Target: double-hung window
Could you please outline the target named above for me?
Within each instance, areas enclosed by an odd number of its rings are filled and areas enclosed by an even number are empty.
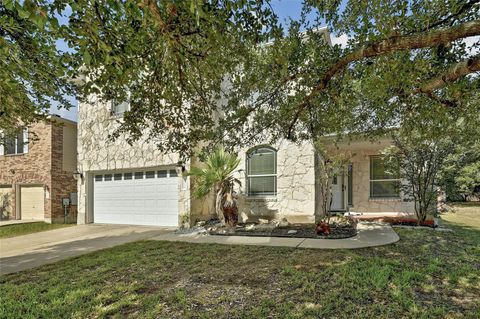
[[[386,166],[385,161],[382,156],[370,156],[370,198],[399,198],[400,194],[400,183],[399,174],[389,171]]]
[[[120,101],[116,100],[112,101],[111,110],[111,114],[114,116],[121,117],[126,112],[130,111],[130,102],[131,94],[126,87],[127,92],[126,93],[126,97],[127,97],[125,101]]]
[[[272,196],[277,194],[277,167],[276,152],[273,148],[267,147],[259,147],[247,152],[247,192],[249,196]]]
[[[29,129],[25,128],[21,130],[15,135],[11,136],[6,136],[2,144],[0,144],[0,155],[8,155],[23,154],[28,153],[28,130]]]
[[[122,102],[119,103],[114,101],[113,103],[112,101],[112,107],[111,111],[112,115],[117,116],[122,116],[123,114],[124,113],[130,110],[130,103],[126,101]]]

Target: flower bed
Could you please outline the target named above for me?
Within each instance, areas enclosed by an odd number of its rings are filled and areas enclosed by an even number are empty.
[[[334,239],[339,239],[352,237],[357,234],[356,227],[355,225],[347,224],[338,224],[332,223],[330,226],[330,235],[317,235],[315,230],[316,226],[315,224],[291,224],[287,226],[277,226],[270,224],[240,224],[234,227],[216,227],[214,226],[207,229],[208,233],[212,235],[231,236],[231,235],[240,236],[274,237],[305,238]]]

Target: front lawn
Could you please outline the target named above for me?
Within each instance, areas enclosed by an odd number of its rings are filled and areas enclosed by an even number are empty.
[[[402,241],[388,246],[356,250],[335,251],[245,246],[232,246],[146,241],[128,244],[0,278],[0,318],[94,318],[98,317],[167,318],[480,318],[480,224],[464,227],[450,224],[456,232],[441,232],[430,230],[398,229]],[[480,221],[480,212],[473,218]],[[456,218],[461,217],[462,212],[458,210]]]
[[[72,224],[51,224],[43,222],[34,222],[30,223],[26,223],[6,225],[0,226],[0,238],[6,238],[18,236],[38,232],[56,229],[65,227],[72,226]]]

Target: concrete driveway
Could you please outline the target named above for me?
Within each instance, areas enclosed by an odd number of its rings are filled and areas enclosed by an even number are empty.
[[[41,232],[10,238],[0,239],[0,275],[11,273],[28,269],[51,263],[71,257],[76,256],[130,242],[147,239],[171,232],[173,228],[112,225],[80,225],[65,228]]]

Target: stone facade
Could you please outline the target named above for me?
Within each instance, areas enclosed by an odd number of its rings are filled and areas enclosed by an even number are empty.
[[[44,122],[38,123],[28,128],[29,135],[28,152],[24,154],[8,155],[0,155],[0,184],[3,190],[9,189],[10,208],[7,216],[3,218],[16,219],[21,219],[21,212],[19,196],[21,187],[34,185],[44,188],[44,220],[50,223],[64,221],[64,211],[61,198],[70,197],[70,193],[76,192],[76,182],[73,177],[73,171],[64,169],[62,164],[64,148],[72,149],[71,145],[66,147],[62,132],[66,129],[76,131],[75,123],[59,118],[52,118],[52,122]],[[76,207],[71,205],[68,209],[70,222],[76,219]],[[68,141],[76,146],[76,140]]]
[[[273,146],[277,151],[277,195],[264,197],[249,197],[246,188],[246,179],[245,174],[239,174],[238,177],[242,183],[242,188],[239,195],[239,212],[243,221],[254,221],[260,218],[269,220],[286,218],[291,223],[314,222],[315,194],[314,153],[313,146],[309,143],[304,143],[299,145],[286,141],[282,141]],[[243,149],[238,152],[241,159],[239,168],[246,171],[246,155],[249,149]]]
[[[78,182],[78,197],[79,203],[78,224],[93,223],[93,176],[98,173],[115,170],[139,169],[152,168],[156,169],[177,167],[180,157],[176,154],[164,154],[159,151],[154,144],[146,141],[138,141],[133,145],[129,145],[123,136],[113,141],[108,137],[119,125],[120,117],[111,115],[111,103],[100,103],[93,95],[88,103],[79,103],[78,124],[78,167],[83,177]],[[190,222],[190,178],[181,178],[179,185],[179,225]],[[189,163],[183,164],[188,168]]]
[[[78,181],[79,207],[78,223],[93,223],[93,175],[118,170],[174,168],[178,166],[179,154],[162,154],[151,141],[141,140],[129,146],[124,135],[112,141],[109,136],[118,127],[121,117],[112,116],[110,103],[103,103],[92,97],[90,101],[79,105],[78,146],[79,158],[78,167],[83,177]],[[246,156],[249,148],[237,149],[241,162],[235,175],[243,184],[238,190],[239,213],[241,221],[255,221],[259,219],[285,219],[293,223],[315,222],[315,204],[319,197],[315,179],[315,151],[313,145],[307,142],[296,144],[285,140],[269,146],[276,150],[277,167],[276,182],[277,187],[275,196],[254,197],[248,196],[246,188]],[[413,203],[398,199],[372,199],[369,194],[370,182],[370,156],[379,154],[383,149],[392,143],[388,140],[384,139],[374,143],[364,140],[341,143],[327,143],[328,152],[347,152],[350,156],[350,161],[353,168],[352,191],[353,205],[347,206],[347,194],[344,192],[345,211],[364,213],[398,213],[413,214]],[[214,194],[201,199],[192,198],[190,190],[196,185],[189,177],[182,177],[179,186],[179,225],[191,225],[200,220],[204,220],[214,216]],[[203,164],[193,157],[183,166],[188,172],[190,165],[199,166]]]
[[[384,199],[378,198],[370,198],[370,157],[381,154],[382,150],[391,145],[390,139],[382,139],[375,142],[360,140],[342,143],[338,143],[335,147],[331,145],[327,148],[329,153],[341,153],[349,157],[352,168],[352,205],[348,206],[348,211],[359,213],[388,213],[402,213],[408,215],[414,215],[414,204],[410,201],[405,201],[401,194],[399,198],[388,198]]]

